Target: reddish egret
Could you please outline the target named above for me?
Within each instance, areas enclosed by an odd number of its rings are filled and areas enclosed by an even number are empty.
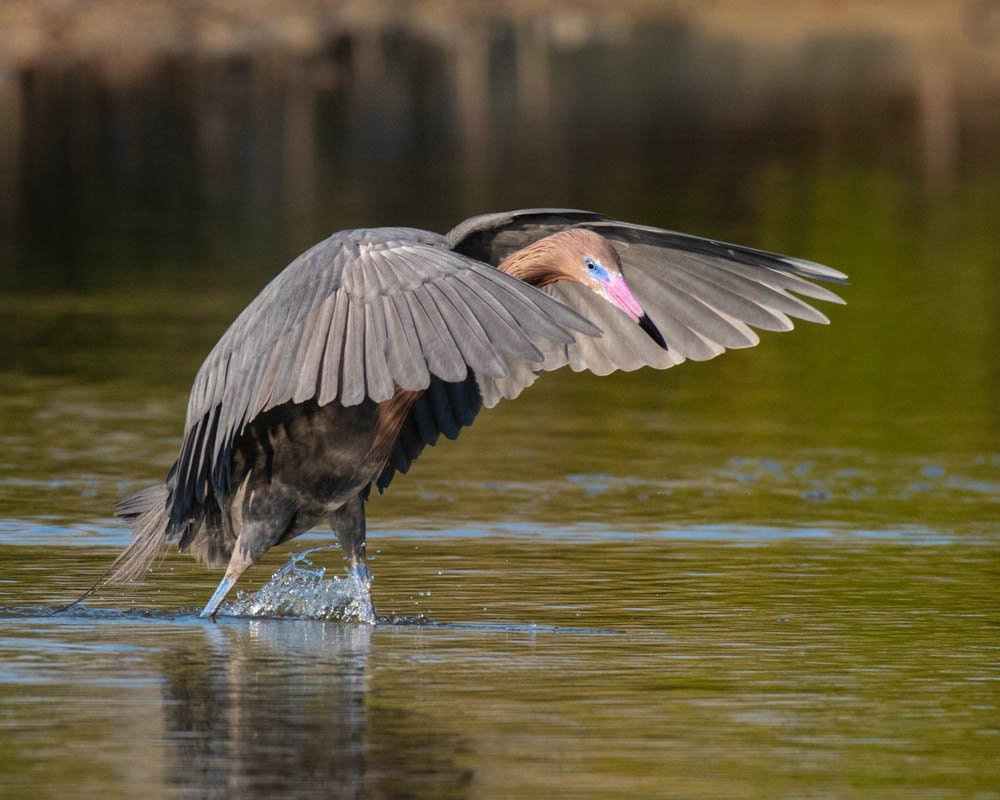
[[[121,500],[116,511],[131,525],[135,537],[108,574],[112,583],[139,579],[166,545],[174,544],[211,566],[226,566],[225,576],[200,614],[212,617],[235,582],[270,549],[327,520],[336,532],[352,572],[371,590],[365,555],[365,502],[373,485],[382,491],[442,434],[453,439],[485,407],[516,397],[542,373],[567,366],[600,374],[649,366],[661,369],[759,342],[752,327],[780,331],[792,329],[791,317],[826,324],[828,318],[798,297],[843,302],[812,279],[844,283],[846,275],[812,262],[674,232],[611,220],[590,211],[534,209],[472,217],[444,235],[406,227],[339,231],[298,257],[251,302],[217,343],[198,372],[190,396],[181,452],[164,483]]]

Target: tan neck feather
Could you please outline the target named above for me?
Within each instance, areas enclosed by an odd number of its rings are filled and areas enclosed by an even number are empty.
[[[562,280],[566,280],[572,278],[561,267],[564,256],[557,241],[552,241],[553,237],[547,237],[511,254],[497,266],[502,272],[537,287],[541,287]]]
[[[573,228],[560,231],[543,238],[512,254],[499,265],[500,270],[529,284],[540,287],[561,280],[581,282],[584,256],[590,255],[597,258],[608,267],[621,268],[620,260],[617,252],[605,238],[593,231]]]

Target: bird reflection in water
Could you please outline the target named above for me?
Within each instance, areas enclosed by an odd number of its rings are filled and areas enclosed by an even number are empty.
[[[354,798],[370,797],[465,798],[472,774],[455,763],[464,748],[455,732],[435,730],[433,721],[415,717],[411,711],[368,701],[373,678],[367,666],[373,628],[367,625],[331,625],[320,622],[253,620],[242,624],[205,627],[206,644],[171,651],[163,663],[169,783],[183,796],[261,798],[295,797]]]

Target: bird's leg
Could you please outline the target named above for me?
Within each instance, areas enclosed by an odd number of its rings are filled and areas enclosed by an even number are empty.
[[[370,581],[371,577],[367,567],[365,551],[365,538],[366,532],[364,502],[359,494],[348,501],[335,512],[330,518],[331,527],[336,531],[339,543],[344,552],[348,562],[349,572]]]
[[[212,596],[199,615],[201,618],[214,617],[219,607],[232,587],[247,569],[252,566],[274,545],[280,541],[283,527],[264,523],[251,523],[243,527],[234,545],[226,572]],[[277,527],[278,533],[273,533]]]
[[[359,493],[330,516],[331,527],[336,531],[340,545],[348,562],[348,574],[359,582],[364,589],[366,595],[362,616],[374,623],[375,617],[375,609],[371,594],[371,574],[367,566],[365,550],[366,546],[365,539],[366,531],[364,501]]]

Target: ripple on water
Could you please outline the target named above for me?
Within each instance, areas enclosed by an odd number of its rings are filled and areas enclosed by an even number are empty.
[[[846,452],[829,455],[821,464],[814,460],[791,460],[784,462],[764,457],[730,457],[727,467],[716,472],[723,485],[759,484],[796,490],[803,500],[824,502],[836,498],[842,501],[863,501],[906,500],[918,493],[932,493],[948,499],[978,499],[984,496],[1000,497],[1000,483],[992,478],[992,469],[998,463],[992,457],[981,455],[963,463],[954,465],[954,471],[937,462],[920,459],[896,459],[888,463],[873,463],[872,458]],[[837,468],[837,462],[846,462],[849,466]]]
[[[420,518],[397,520],[394,526],[384,525],[375,536],[417,540],[498,538],[544,540],[569,543],[653,539],[746,543],[804,539],[852,538],[892,540],[909,543],[944,544],[961,541],[967,544],[994,543],[995,539],[987,530],[985,536],[958,535],[929,525],[899,524],[885,528],[839,525],[833,522],[796,525],[757,525],[742,523],[722,523],[655,525],[636,525],[625,528],[610,528],[605,524],[574,522],[560,524],[532,521],[488,521],[472,526],[432,527]],[[109,525],[79,523],[63,526],[54,522],[10,519],[0,519],[0,546],[73,550],[103,548],[115,550],[126,546],[130,537],[126,528]],[[325,578],[323,567],[315,567],[307,560],[286,565],[288,573],[277,572],[271,581],[287,581],[289,586],[306,592],[315,591],[312,582],[324,582],[327,601],[334,604],[355,595],[347,579]],[[297,558],[320,549],[336,549],[335,534],[317,527],[300,540],[323,545],[292,557]],[[251,596],[241,592],[235,601],[225,605],[225,609],[248,608],[258,593]],[[270,604],[274,599],[270,589],[258,602]],[[369,559],[376,560],[379,549]],[[248,611],[240,615],[254,615]]]

